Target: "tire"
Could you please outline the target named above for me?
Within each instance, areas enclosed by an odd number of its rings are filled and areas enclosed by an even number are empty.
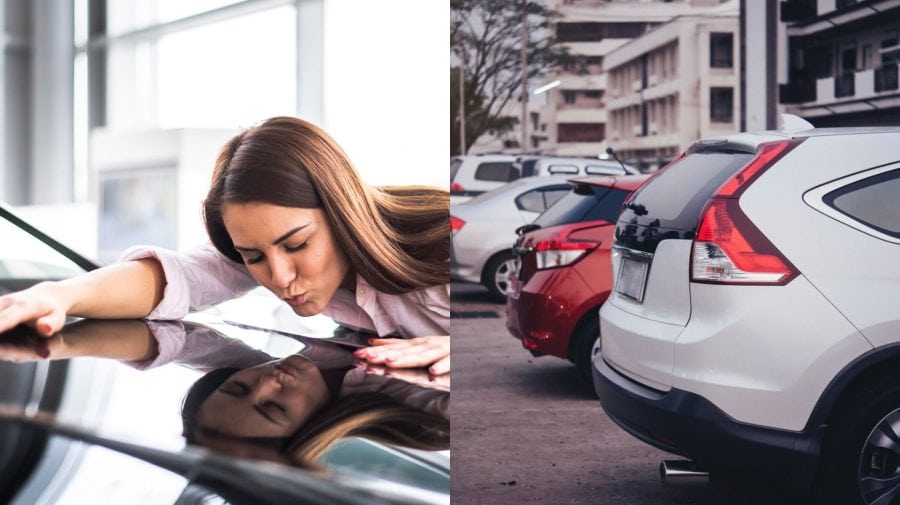
[[[586,323],[580,326],[573,335],[574,341],[572,361],[575,365],[579,378],[590,390],[594,395],[593,374],[592,368],[593,348],[595,343],[599,337],[599,315],[597,310],[593,310],[594,317],[590,318]]]
[[[900,419],[900,375],[888,375],[871,381],[847,395],[847,400],[837,406],[835,418],[829,430],[824,449],[824,459],[818,489],[822,492],[819,503],[847,505],[900,504]],[[887,485],[881,486],[876,479],[886,479]]]
[[[505,303],[507,296],[507,290],[509,286],[508,276],[514,273],[515,269],[514,257],[511,252],[502,252],[491,258],[485,267],[482,275],[483,285],[488,289],[491,299],[499,303]]]

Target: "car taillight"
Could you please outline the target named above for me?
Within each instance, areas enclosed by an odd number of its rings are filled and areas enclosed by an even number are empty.
[[[745,215],[739,205],[739,197],[761,174],[800,143],[804,139],[795,139],[761,144],[754,159],[720,187],[711,199],[704,210],[692,248],[691,281],[720,284],[768,284],[785,285],[800,273]]]
[[[450,216],[450,222],[451,234],[455,234],[458,231],[465,225],[465,221],[462,220],[454,216]]]
[[[455,183],[455,182],[450,184],[450,191],[457,191],[461,192],[465,191],[463,187],[459,183]]]
[[[596,242],[574,241],[568,240],[568,233],[565,238],[560,239],[556,238],[537,242],[533,247],[536,253],[536,268],[540,270],[560,267],[570,265],[600,245]]]

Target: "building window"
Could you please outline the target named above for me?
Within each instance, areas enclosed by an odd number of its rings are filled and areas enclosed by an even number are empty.
[[[733,88],[727,87],[712,87],[710,90],[710,118],[711,122],[722,123],[731,123],[733,120]]]
[[[574,104],[576,99],[576,93],[573,91],[563,91],[563,96],[565,105],[566,104]]]
[[[605,136],[605,125],[602,123],[560,123],[558,126],[557,140],[561,143],[568,142],[601,142]]]
[[[733,33],[710,33],[710,66],[713,68],[733,68]]]
[[[593,99],[598,99],[602,98],[603,92],[601,91],[585,91],[584,94],[586,98]]]

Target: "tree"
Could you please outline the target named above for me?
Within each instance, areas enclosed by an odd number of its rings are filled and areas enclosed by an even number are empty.
[[[552,67],[568,63],[570,58],[564,48],[557,45],[552,25],[558,14],[544,6],[541,2],[532,0],[451,0],[451,26],[450,41],[452,57],[451,78],[451,155],[460,153],[459,80],[459,65],[464,67],[465,87],[466,151],[483,133],[501,134],[510,130],[519,122],[518,118],[504,115],[504,109],[511,99],[520,95],[522,74],[521,45],[523,18],[527,17],[529,28],[526,75],[529,80],[539,77]]]

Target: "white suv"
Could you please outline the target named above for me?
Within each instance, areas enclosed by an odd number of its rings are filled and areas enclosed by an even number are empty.
[[[851,128],[741,134],[697,143],[647,182],[627,202],[617,224],[613,258],[614,290],[601,310],[600,339],[592,361],[595,386],[605,411],[624,429],[647,443],[710,466],[757,470],[788,479],[800,489],[822,491],[822,500],[831,503],[900,503],[900,459],[900,128]]]

